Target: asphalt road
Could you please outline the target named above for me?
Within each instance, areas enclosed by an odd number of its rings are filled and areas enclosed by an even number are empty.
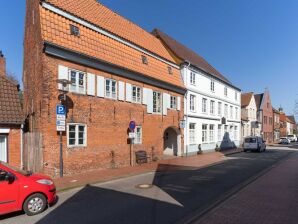
[[[86,224],[90,223],[111,224],[132,224],[136,223],[145,224],[162,223],[160,224],[173,223],[185,223],[207,210],[217,203],[223,201],[244,186],[248,184],[266,171],[294,153],[294,151],[285,150],[269,150],[264,153],[239,153],[228,156],[228,159],[219,164],[199,169],[192,167],[173,167],[169,166],[162,169],[168,171],[157,173],[149,173],[132,177],[72,190],[59,194],[59,200],[57,204],[38,216],[29,217],[20,213],[2,217],[1,224],[33,224],[31,223],[44,224],[62,223],[65,224],[82,223]],[[146,183],[154,185],[148,189],[141,189],[135,186]]]

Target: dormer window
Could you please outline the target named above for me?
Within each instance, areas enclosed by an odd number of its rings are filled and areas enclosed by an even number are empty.
[[[80,32],[79,27],[75,26],[71,24],[70,25],[70,29],[71,35],[78,36],[80,36]]]
[[[148,60],[146,56],[143,55],[141,56],[142,60],[143,65],[144,64],[148,64]]]
[[[171,68],[169,65],[168,70],[168,72],[171,76],[173,73],[172,66]]]

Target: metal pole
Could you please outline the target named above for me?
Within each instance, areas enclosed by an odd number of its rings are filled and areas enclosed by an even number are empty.
[[[63,155],[62,140],[62,131],[60,131],[60,177],[63,177]]]
[[[133,157],[133,140],[135,139],[131,138],[130,141],[130,152],[131,156],[130,154],[131,159],[130,163],[131,161],[131,166],[134,166]]]

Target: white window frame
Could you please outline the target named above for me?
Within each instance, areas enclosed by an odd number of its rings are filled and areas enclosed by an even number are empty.
[[[69,69],[69,79],[72,83],[72,74],[75,73],[75,83],[70,84],[69,91],[73,93],[84,94],[86,94],[86,82],[87,74],[84,72],[77,70],[73,69]],[[83,85],[80,85],[79,83],[80,77],[79,79],[81,73],[82,74],[84,75],[83,80]]]
[[[170,109],[176,110],[177,108],[177,97],[175,96],[170,96]]]
[[[212,100],[210,102],[210,114],[213,115],[215,114],[215,102],[216,101]]]
[[[234,126],[234,140],[238,140],[238,127],[236,126]]]
[[[192,94],[190,94],[190,103],[189,107],[190,111],[195,112],[196,110],[196,96]]]
[[[228,94],[228,89],[226,85],[224,88],[224,96],[226,96],[227,98]]]
[[[222,102],[218,102],[218,116],[222,116]]]
[[[195,86],[196,84],[196,73],[192,72],[190,72],[190,84]]]
[[[131,93],[132,91],[131,95],[132,99],[131,99],[133,103],[136,103],[141,104],[142,102],[142,88],[138,86],[133,85],[131,89]],[[134,94],[134,90],[135,92],[135,97]]]
[[[238,94],[236,90],[235,92],[235,99],[237,102],[238,98]]]
[[[238,111],[238,107],[235,107],[235,119],[238,119],[239,114]]]
[[[189,144],[195,144],[196,142],[196,124],[194,123],[189,123]],[[193,128],[190,127],[193,126]]]
[[[211,92],[215,92],[215,84],[214,80],[211,80],[210,87]]]
[[[87,145],[87,126],[86,124],[76,123],[68,123],[67,126],[67,144],[68,148],[82,147],[86,147]],[[69,144],[70,137],[69,136],[69,127],[71,126],[75,126],[75,144],[73,145]],[[79,144],[79,126],[84,126],[84,134],[83,139],[84,143],[83,144]]]
[[[211,142],[215,142],[214,134],[215,132],[214,127],[215,125],[214,124],[210,124],[209,127],[209,141]]]
[[[234,109],[233,111],[233,106],[230,106],[230,119],[233,119],[233,113]]]
[[[208,125],[206,124],[202,124],[202,143],[206,143],[208,139],[207,132],[208,134]]]
[[[227,119],[228,117],[228,104],[225,104],[224,107],[224,115]]]
[[[154,90],[152,95],[153,97],[153,113],[156,114],[161,114],[162,112],[162,99],[161,92],[155,91]],[[154,100],[154,97],[156,97],[156,100]]]
[[[206,98],[202,98],[202,113],[207,113],[207,99]]]
[[[135,133],[134,144],[142,144],[142,127],[143,126],[140,125],[136,126],[134,133]]]
[[[116,101],[117,97],[117,81],[113,79],[109,79],[107,78],[106,77],[104,86],[105,94],[105,98],[111,99],[115,99]],[[110,82],[109,87],[109,92],[107,92],[107,81],[109,81]],[[115,83],[115,92],[113,92],[112,87],[113,87],[112,83]]]
[[[222,141],[222,126],[220,123],[218,126],[218,133],[217,137],[219,142]]]

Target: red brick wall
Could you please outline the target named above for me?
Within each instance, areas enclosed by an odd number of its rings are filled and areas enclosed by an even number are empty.
[[[147,109],[145,105],[130,103],[107,99],[84,95],[69,93],[68,96],[72,99],[74,107],[70,109],[68,113],[67,122],[80,123],[87,124],[87,148],[67,148],[67,138],[65,134],[63,137],[63,153],[65,169],[66,174],[78,173],[86,170],[128,166],[130,162],[130,148],[127,139],[127,131],[129,120],[135,120],[138,125],[142,125],[143,140],[143,144],[134,146],[134,150],[146,150],[150,156],[153,148],[157,157],[161,158],[163,151],[163,134],[166,129],[171,126],[179,127],[179,121],[183,116],[183,111],[168,110],[168,116],[147,114]],[[45,167],[44,172],[50,175],[54,176],[59,174],[59,137],[56,131],[56,115],[55,106],[59,102],[57,98],[59,93],[56,81],[58,73],[58,65],[61,64],[71,68],[95,74],[136,85],[149,88],[181,97],[181,110],[183,103],[183,95],[181,95],[150,86],[100,71],[69,63],[45,56],[44,59],[44,74],[48,74],[48,81],[49,89],[51,89],[50,98],[46,107],[42,109],[42,121],[43,146]],[[113,150],[115,153],[115,164],[111,163],[112,159],[111,154]]]
[[[273,127],[274,123],[273,116],[273,111],[271,102],[269,92],[265,92],[263,98],[262,103],[263,103],[262,107],[263,115],[262,129],[263,133],[263,137],[268,143],[272,143],[273,141]],[[267,117],[267,122],[265,122],[265,117]],[[270,123],[270,121],[272,118],[272,123]]]
[[[5,76],[6,74],[6,61],[4,56],[3,55],[2,56],[0,51],[0,53],[0,75],[1,75]]]
[[[21,165],[21,132],[20,128],[11,128],[8,137],[8,155],[9,161],[8,159],[9,164],[10,164],[16,167],[20,167]]]

